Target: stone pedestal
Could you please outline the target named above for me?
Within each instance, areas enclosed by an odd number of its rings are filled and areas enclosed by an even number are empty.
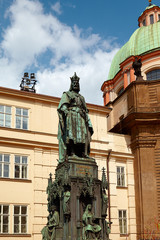
[[[59,214],[59,226],[56,227],[56,240],[67,240],[98,239],[105,240],[109,239],[108,232],[109,234],[109,229],[108,224],[106,220],[107,213],[108,199],[106,195],[106,190],[108,186],[104,170],[102,176],[102,181],[98,180],[98,167],[94,159],[88,158],[69,157],[66,161],[58,165],[56,169],[55,179],[53,182],[51,175],[48,181],[48,186],[47,190],[48,196],[48,211],[50,212],[52,206],[56,206],[57,210]],[[85,225],[84,220],[84,213],[86,209],[91,203],[92,208],[92,212],[94,216],[95,229],[102,229],[97,234],[95,233],[87,238],[84,238]]]

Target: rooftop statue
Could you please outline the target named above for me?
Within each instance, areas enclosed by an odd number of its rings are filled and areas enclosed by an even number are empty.
[[[63,93],[62,97],[59,104],[57,111],[58,111],[59,119],[58,137],[59,143],[59,162],[61,163],[65,161],[66,157],[85,157],[83,158],[89,157],[90,149],[90,145],[91,135],[93,134],[93,130],[91,122],[88,114],[88,110],[83,96],[79,94],[80,89],[79,80],[80,79],[75,73],[73,77],[71,77],[71,85],[69,91]]]
[[[135,61],[133,62],[132,66],[135,72],[134,73],[135,77],[136,75],[136,80],[143,80],[143,78],[141,72],[142,65],[141,60],[141,58],[135,57]]]

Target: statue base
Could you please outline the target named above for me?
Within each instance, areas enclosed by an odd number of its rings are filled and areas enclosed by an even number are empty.
[[[64,171],[64,170],[67,166],[68,170],[68,173],[70,177],[84,177],[88,172],[88,175],[93,177],[94,178],[98,178],[98,167],[95,161],[95,159],[91,158],[84,158],[74,157],[70,157],[64,162],[59,164],[56,169],[56,173],[59,174],[59,171]]]
[[[107,215],[106,210],[107,212],[108,200],[105,190],[108,187],[104,170],[103,169],[102,180],[101,182],[98,178],[98,167],[94,158],[89,158],[69,157],[65,161],[57,166],[55,175],[55,179],[56,180],[52,181],[51,175],[48,181],[48,186],[47,190],[48,196],[48,211],[50,212],[53,206],[56,206],[57,210],[59,214],[59,225],[55,229],[55,240],[86,240],[90,239],[109,240],[109,229],[107,221],[105,219]],[[87,217],[89,217],[92,216],[93,221],[91,225],[88,222]]]

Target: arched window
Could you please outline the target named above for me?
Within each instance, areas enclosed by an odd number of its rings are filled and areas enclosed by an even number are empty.
[[[157,69],[153,70],[149,72],[145,75],[147,75],[147,80],[158,80],[159,79],[160,81],[160,69]]]
[[[117,92],[117,96],[118,96],[124,91],[124,87],[123,87]]]
[[[143,26],[146,26],[146,20],[144,18],[143,22]]]
[[[150,24],[153,24],[154,22],[154,17],[152,13],[150,16]]]

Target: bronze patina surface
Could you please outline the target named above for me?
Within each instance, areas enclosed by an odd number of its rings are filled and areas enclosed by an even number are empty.
[[[59,141],[59,162],[65,161],[66,156],[88,157],[90,150],[90,144],[91,136],[93,133],[93,128],[88,114],[88,110],[83,96],[79,94],[80,89],[79,82],[79,78],[75,73],[73,77],[71,77],[71,82],[70,91],[64,92],[60,101],[57,111],[58,111],[59,119],[58,139]]]
[[[59,123],[58,137],[59,141],[59,161],[55,173],[55,178],[53,181],[51,173],[48,182],[47,192],[48,196],[48,211],[49,213],[47,225],[42,230],[43,240],[91,240],[95,239],[104,240],[109,240],[110,223],[106,221],[108,205],[108,197],[106,193],[108,188],[108,183],[106,179],[105,170],[102,170],[102,182],[98,178],[98,167],[94,158],[89,157],[91,136],[93,134],[93,130],[84,98],[79,93],[80,88],[79,83],[79,79],[75,73],[71,80],[71,86],[69,92],[64,92],[58,107]]]

